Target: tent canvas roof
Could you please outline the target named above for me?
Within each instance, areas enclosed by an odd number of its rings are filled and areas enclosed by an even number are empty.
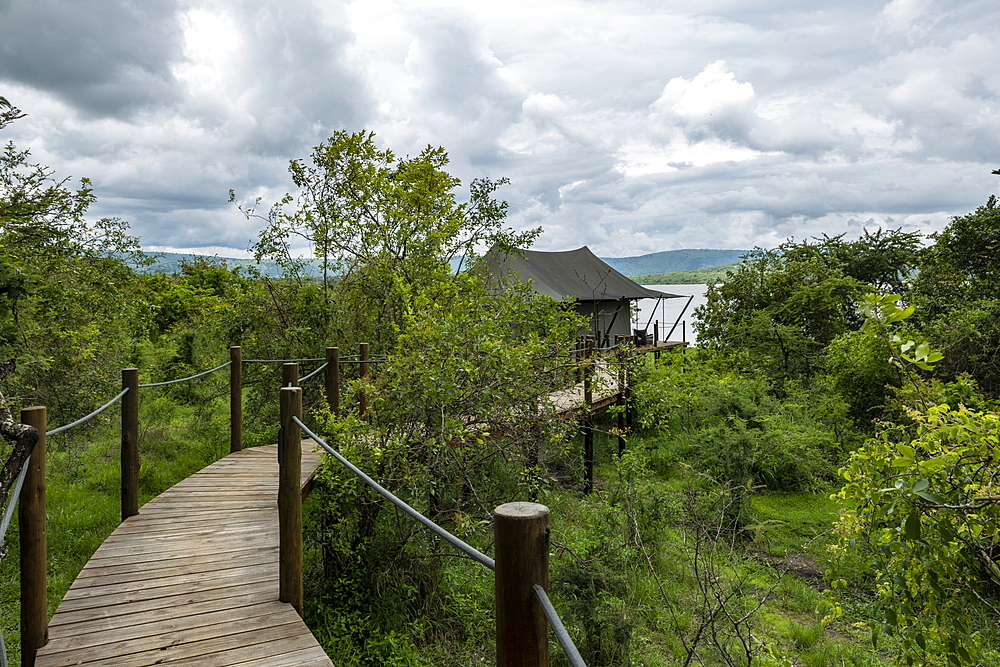
[[[538,292],[559,300],[568,297],[581,301],[594,301],[649,298],[676,298],[682,296],[652,290],[640,285],[609,266],[585,246],[578,249],[559,252],[523,251],[523,256],[502,254],[491,251],[484,259],[488,269],[492,274],[507,277],[516,277],[525,283],[531,279],[534,289]]]

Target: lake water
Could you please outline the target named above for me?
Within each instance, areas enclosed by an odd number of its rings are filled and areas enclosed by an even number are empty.
[[[638,307],[633,324],[634,328],[644,328],[649,321],[648,330],[652,335],[653,322],[659,321],[660,340],[665,338],[677,319],[682,318],[668,340],[685,340],[692,344],[696,342],[696,336],[692,325],[695,320],[693,310],[706,302],[705,295],[707,284],[683,284],[681,285],[644,285],[648,288],[668,293],[694,297],[685,310],[685,306],[688,302],[688,298],[678,298],[664,299],[658,302],[654,299],[644,299],[637,301]]]

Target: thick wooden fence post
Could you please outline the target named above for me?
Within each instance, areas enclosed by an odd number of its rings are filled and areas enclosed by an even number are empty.
[[[302,404],[302,388],[282,386],[280,393],[279,489],[278,496],[279,530],[279,600],[292,605],[301,617],[303,612],[303,551],[300,478],[301,474],[301,434],[299,426],[291,420],[293,415],[301,420]]]
[[[138,449],[138,414],[139,410],[138,391],[138,368],[122,369],[122,388],[128,390],[121,399],[121,513],[122,521],[139,513],[138,496],[138,482],[140,463]]]
[[[242,450],[243,423],[242,378],[242,350],[240,346],[230,346],[230,376],[231,392],[230,400],[231,442],[230,449],[231,453]]]
[[[594,339],[588,339],[585,352],[586,364],[584,371],[584,414],[583,419],[584,441],[584,453],[585,473],[587,485],[585,492],[589,493],[593,491],[594,477],[594,439],[593,416],[593,373]]]
[[[47,561],[46,530],[46,486],[45,471],[47,414],[45,406],[23,408],[20,415],[21,422],[35,428],[38,432],[38,440],[26,464],[28,468],[19,498],[18,517],[20,535],[21,657],[21,667],[34,667],[36,651],[47,643],[48,636],[47,617],[47,591],[46,568]]]
[[[340,372],[339,347],[326,347],[326,367],[324,372],[325,390],[327,402],[334,417],[339,416],[340,400]]]
[[[543,505],[526,502],[512,502],[497,507],[494,512],[495,556],[495,610],[497,667],[547,667],[549,663],[548,638],[548,624],[531,588],[536,584],[548,591],[549,527],[549,509]]]
[[[281,387],[285,388],[290,386],[294,387],[298,386],[298,377],[299,379],[298,364],[295,362],[290,362],[282,364],[281,373]]]
[[[363,379],[367,377],[369,373],[369,343],[360,343],[359,349],[360,355],[360,377]],[[368,403],[367,396],[363,391],[359,395],[359,411],[362,418],[366,417]]]

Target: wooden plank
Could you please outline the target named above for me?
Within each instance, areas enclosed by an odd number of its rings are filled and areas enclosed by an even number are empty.
[[[266,602],[261,604],[241,608],[237,610],[228,609],[175,619],[113,628],[109,630],[98,630],[49,640],[46,649],[53,653],[119,642],[126,642],[153,636],[172,637],[181,633],[193,631],[206,626],[216,628],[233,622],[235,613],[239,615],[234,619],[248,623],[255,627],[281,621],[290,617],[288,607],[278,602]]]
[[[37,667],[80,664],[125,667],[143,667],[156,664],[214,666],[333,667],[292,607],[277,601],[277,477],[276,446],[237,451],[198,472],[142,507],[139,514],[123,522],[97,551],[71,587],[50,622],[50,642],[38,652]],[[304,442],[301,480],[303,488],[310,484],[321,458]]]

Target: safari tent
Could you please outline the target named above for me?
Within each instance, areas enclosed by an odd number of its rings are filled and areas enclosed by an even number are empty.
[[[611,267],[595,255],[586,245],[578,249],[558,252],[524,251],[520,254],[506,254],[490,251],[483,260],[490,275],[507,280],[517,280],[531,284],[534,290],[557,300],[572,299],[578,312],[590,320],[589,331],[602,345],[614,340],[615,335],[634,335],[631,320],[631,302],[640,299],[679,298],[683,296],[656,291],[640,285]]]

